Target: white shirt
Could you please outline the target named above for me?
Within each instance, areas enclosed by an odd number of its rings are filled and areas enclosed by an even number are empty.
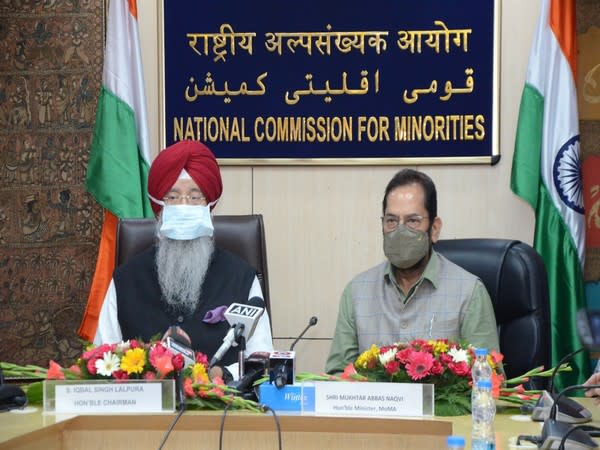
[[[97,330],[93,341],[96,346],[105,343],[117,343],[122,341],[123,337],[118,319],[117,296],[113,279],[110,284],[101,309]],[[254,332],[247,341],[244,356],[247,357],[254,352],[269,352],[273,351],[272,337],[268,313],[266,311],[261,316],[255,328]],[[263,298],[261,286],[256,275],[249,291],[248,298],[257,297]],[[238,363],[234,363],[226,367],[237,381],[239,374]]]

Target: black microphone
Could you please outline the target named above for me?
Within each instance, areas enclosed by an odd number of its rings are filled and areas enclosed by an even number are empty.
[[[14,409],[22,409],[27,405],[28,401],[26,394],[21,388],[15,385],[4,384],[4,377],[2,369],[0,367],[0,412],[7,411]]]
[[[572,359],[575,355],[584,350],[583,347],[568,354],[561,359],[556,366],[550,378],[548,389],[543,391],[531,412],[531,418],[535,421],[545,421],[549,416],[550,409],[558,402],[558,421],[569,423],[585,423],[592,420],[592,416],[591,412],[576,401],[568,397],[562,397],[558,400],[554,387],[555,379],[561,366],[566,362]]]
[[[220,361],[228,350],[232,347],[236,347],[241,340],[242,346],[241,351],[245,350],[245,343],[252,335],[260,317],[264,312],[264,300],[258,296],[250,298],[247,304],[233,303],[228,307],[224,314],[231,327],[223,340],[223,343],[215,353],[210,362],[209,367],[213,367],[216,363]]]
[[[565,394],[574,390],[596,388],[600,388],[600,385],[573,385],[562,390],[557,396],[550,410],[548,419],[544,423],[542,431],[540,448],[558,448],[562,442],[563,447],[567,446],[581,450],[598,448],[596,442],[592,440],[589,434],[579,427],[575,427],[568,423],[557,420],[557,416],[561,404],[561,400],[564,398]]]
[[[271,383],[273,384],[279,389],[283,388],[286,384],[293,384],[295,379],[295,353],[293,350],[296,344],[308,330],[308,329],[316,324],[318,320],[316,316],[311,317],[307,326],[293,342],[290,347],[290,351],[275,351],[271,353],[269,365],[270,369],[269,374]]]
[[[318,320],[317,316],[312,316],[309,321],[308,325],[306,327],[300,334],[293,342],[290,347],[290,351],[294,351],[293,350],[295,346],[308,330],[311,327],[317,324]]]

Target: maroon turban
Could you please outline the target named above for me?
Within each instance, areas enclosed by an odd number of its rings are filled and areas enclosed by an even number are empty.
[[[161,151],[152,163],[149,173],[148,182],[148,193],[153,199],[161,200],[168,192],[176,182],[182,170],[184,168],[199,187],[209,203],[220,198],[222,191],[222,182],[219,167],[213,153],[203,144],[197,141],[185,140],[176,143]],[[157,216],[161,210],[162,206],[151,201],[152,209]]]

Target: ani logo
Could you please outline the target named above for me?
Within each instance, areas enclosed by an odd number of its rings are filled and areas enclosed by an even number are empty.
[[[568,207],[581,214],[584,214],[581,170],[579,162],[580,145],[579,138],[579,134],[571,138],[561,147],[556,156],[553,168],[553,181],[556,188],[561,199]]]

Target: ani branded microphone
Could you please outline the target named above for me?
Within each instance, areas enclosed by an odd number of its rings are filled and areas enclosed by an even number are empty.
[[[573,356],[585,349],[581,348],[568,354],[560,360],[553,371],[547,391],[543,391],[538,400],[531,413],[532,420],[537,421],[544,421],[548,419],[551,407],[558,409],[555,415],[555,419],[560,422],[573,423],[578,424],[588,422],[592,420],[592,415],[590,411],[573,399],[563,396],[558,396],[554,391],[554,381],[560,367],[566,362],[573,358]],[[555,408],[554,403],[558,404]]]
[[[269,364],[270,369],[269,374],[271,383],[273,384],[279,389],[283,388],[286,384],[293,384],[295,379],[295,353],[293,350],[295,346],[308,330],[308,329],[317,324],[318,320],[316,316],[311,317],[307,326],[292,343],[289,351],[277,351],[271,352]]]
[[[223,343],[215,353],[210,362],[209,366],[211,367],[221,360],[225,354],[232,346],[235,347],[242,338],[246,341],[251,337],[258,321],[264,312],[264,302],[262,298],[258,297],[252,297],[248,302],[248,304],[232,303],[225,312],[224,315],[231,327],[227,334],[223,339]]]

